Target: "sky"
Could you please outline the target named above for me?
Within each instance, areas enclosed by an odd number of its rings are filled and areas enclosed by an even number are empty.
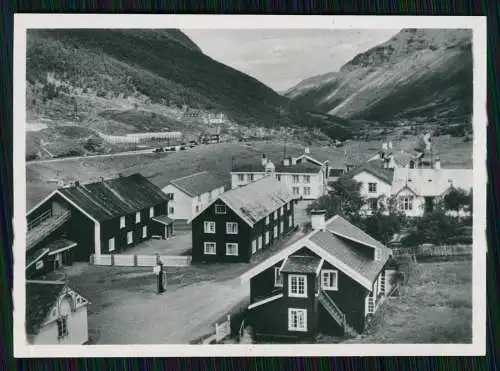
[[[360,53],[390,38],[400,30],[332,30],[305,29],[297,30],[291,30],[239,29],[235,30],[221,29],[213,30],[185,29],[181,30],[190,37],[203,51],[207,55],[214,59],[249,75],[255,78],[279,92],[284,92],[304,79],[329,72],[334,72],[339,70],[341,66]]]

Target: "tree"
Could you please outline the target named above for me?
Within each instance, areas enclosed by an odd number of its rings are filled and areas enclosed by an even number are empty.
[[[457,212],[462,209],[468,208],[469,206],[472,207],[472,191],[468,192],[462,189],[452,187],[448,193],[444,196],[443,201],[443,205],[446,210],[456,211]]]

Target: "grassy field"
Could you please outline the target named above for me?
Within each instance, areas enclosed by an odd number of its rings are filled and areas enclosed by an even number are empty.
[[[283,156],[285,144],[275,141],[260,141],[247,144],[239,143],[224,143],[200,146],[181,152],[137,155],[80,159],[65,159],[60,161],[47,163],[33,163],[27,164],[27,204],[28,209],[33,206],[56,187],[56,180],[72,181],[76,180],[85,181],[96,181],[100,176],[109,177],[122,173],[126,175],[138,172],[149,178],[152,182],[160,186],[165,186],[170,180],[204,170],[212,171],[230,182],[229,174],[232,164],[232,156],[236,163],[251,160],[257,160],[263,152],[274,161],[280,161]],[[472,162],[471,142],[465,143],[459,139],[446,137],[440,137],[435,140],[435,146],[439,151],[443,167],[472,167]],[[361,159],[367,159],[380,149],[380,141],[370,142],[353,142],[350,146],[353,152],[358,153]],[[320,151],[328,154],[334,164],[344,164],[344,148],[325,147],[319,148],[311,147],[312,152]],[[297,143],[286,143],[286,150],[287,155],[297,154],[303,151],[303,146]],[[408,140],[398,142],[398,148],[411,148],[413,141]]]
[[[439,263],[422,263],[414,266],[407,284],[402,287],[402,292],[400,297],[389,299],[381,305],[365,335],[357,339],[351,339],[346,343],[471,343],[472,339],[472,271],[471,260]]]

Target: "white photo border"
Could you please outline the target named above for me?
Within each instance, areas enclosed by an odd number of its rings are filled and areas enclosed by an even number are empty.
[[[486,162],[487,99],[486,46],[486,17],[424,16],[311,16],[237,15],[123,15],[101,14],[14,14],[14,63],[13,98],[14,116],[13,125],[14,216],[13,220],[14,236],[13,252],[14,264],[13,300],[14,308],[14,356],[21,358],[89,357],[145,357],[280,356],[480,356],[486,353],[486,196],[487,175]],[[26,29],[48,29],[59,28],[126,28],[131,29],[152,28],[207,29],[341,29],[462,28],[473,29],[474,86],[473,93],[473,174],[474,178],[473,253],[473,299],[472,344],[311,344],[289,345],[145,345],[28,345],[25,334],[25,288],[26,200],[25,133],[26,111]]]

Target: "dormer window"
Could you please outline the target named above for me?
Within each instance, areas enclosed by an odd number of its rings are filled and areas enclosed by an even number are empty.
[[[380,248],[375,248],[374,255],[374,259],[377,261],[381,260],[380,259],[380,252],[381,254]]]

